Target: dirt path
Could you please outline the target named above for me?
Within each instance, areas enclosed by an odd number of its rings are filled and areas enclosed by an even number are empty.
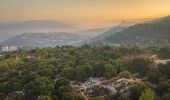
[[[142,81],[138,80],[128,79],[116,77],[111,79],[105,80],[100,82],[100,84],[106,84],[114,82],[115,83],[120,81],[125,80],[132,83],[142,83]]]
[[[169,63],[170,59],[166,59],[168,60],[155,60],[155,63],[158,64],[167,64],[168,61]]]

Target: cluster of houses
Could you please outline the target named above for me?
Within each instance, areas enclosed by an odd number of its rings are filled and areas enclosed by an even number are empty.
[[[5,52],[17,51],[21,49],[23,47],[21,46],[9,45],[5,45],[7,46],[0,46],[0,51]]]

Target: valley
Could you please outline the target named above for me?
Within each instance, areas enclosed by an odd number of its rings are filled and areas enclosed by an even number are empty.
[[[0,46],[9,45],[20,46],[32,48],[39,47],[46,47],[65,46],[80,46],[84,44],[96,45],[100,46],[101,45],[120,45],[137,44],[141,45],[146,44],[168,44],[170,36],[169,38],[170,17],[168,16],[166,17],[160,18],[148,21],[145,21],[138,23],[130,25],[117,25],[112,27],[104,28],[92,29],[80,31],[72,32],[49,32],[31,33],[26,33],[12,37],[4,41],[0,42]]]

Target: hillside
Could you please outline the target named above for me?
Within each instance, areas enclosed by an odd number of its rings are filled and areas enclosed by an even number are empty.
[[[167,17],[156,19],[154,20],[141,23],[131,26],[130,26],[119,32],[112,34],[113,32],[111,31],[114,29],[112,29],[106,33],[109,34],[111,34],[111,35],[106,37],[106,38],[100,41],[104,41],[108,43],[119,44],[136,44],[153,43],[161,43],[170,42],[170,16],[167,16]]]
[[[8,39],[4,41],[0,42],[0,45],[19,45],[27,47],[49,47],[62,46],[69,45],[74,46],[78,46],[85,43],[87,41],[93,40],[92,38],[101,34],[109,30],[111,28],[109,27],[107,28],[98,28],[85,30],[81,31],[77,31],[73,33],[74,32],[38,32],[36,33],[32,32],[32,33],[30,32],[15,36]]]
[[[96,36],[92,37],[85,42],[88,43],[93,43],[95,41],[100,41],[111,35],[113,35],[118,32],[122,31],[126,26],[116,26],[112,28]]]
[[[71,45],[76,46],[80,44],[86,37],[85,36],[69,33],[57,32],[53,32],[55,33],[27,33],[13,37],[7,40],[0,43],[2,45],[18,45],[26,47],[51,47],[67,45]]]

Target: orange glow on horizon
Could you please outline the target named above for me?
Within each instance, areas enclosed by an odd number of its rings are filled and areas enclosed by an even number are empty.
[[[90,23],[100,23],[107,24],[108,21],[114,21],[132,19],[137,19],[135,18],[143,19],[160,17],[170,15],[170,0],[26,0],[4,0],[0,1],[0,20],[44,20],[42,19],[49,20],[53,20],[69,22],[81,24]]]

